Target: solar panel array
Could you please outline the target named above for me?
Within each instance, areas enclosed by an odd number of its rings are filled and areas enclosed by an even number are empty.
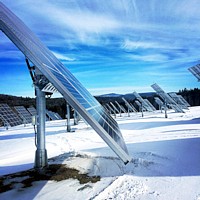
[[[23,123],[21,119],[16,115],[18,114],[15,114],[11,108],[6,104],[0,104],[0,117],[2,120],[5,126],[15,126],[19,125]]]
[[[150,112],[154,110],[146,103],[148,102],[145,102],[143,98],[136,92],[133,92],[133,93],[136,98],[142,105],[146,110]]]
[[[151,86],[163,100],[165,102],[173,109],[177,112],[180,112],[184,113],[184,112],[180,106],[166,93],[155,83],[156,84],[151,85]]]
[[[44,46],[41,42],[23,22],[7,8],[0,2],[0,28],[20,50],[34,65],[52,84],[63,96],[68,103],[76,110],[101,137],[120,158],[126,163],[131,160],[128,154],[126,146],[119,128],[117,122],[110,116],[108,114],[99,103],[81,84],[71,73],[55,56],[49,49]]]
[[[20,117],[23,121],[23,123],[27,124],[32,122],[32,117],[30,113],[28,112],[24,106],[16,106],[14,107]]]
[[[191,67],[188,69],[198,80],[199,82],[200,80],[200,64],[196,64],[198,65]]]

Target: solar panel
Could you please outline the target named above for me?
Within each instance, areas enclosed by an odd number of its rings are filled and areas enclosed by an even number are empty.
[[[54,112],[47,110],[46,109],[46,114],[50,120],[57,120],[57,117],[56,117]]]
[[[129,103],[123,96],[122,99],[125,103],[125,104],[129,110],[130,111],[135,112],[135,111],[131,105]]]
[[[118,105],[119,109],[125,113],[127,113],[127,112],[123,106],[121,105],[116,101],[114,102]]]
[[[133,104],[129,102],[130,106],[132,107],[135,112],[137,112],[137,111]]]
[[[28,112],[24,106],[14,106],[15,109],[20,117],[23,121],[23,123],[27,124],[32,122],[32,117],[30,113]]]
[[[146,110],[143,106],[142,108],[142,104],[137,100],[135,100],[136,105],[139,107],[139,111],[141,112],[143,108],[143,111],[147,111]]]
[[[177,112],[181,112],[184,113],[184,112],[180,107],[168,94],[163,91],[165,90],[162,90],[156,83],[152,85],[151,86],[163,100],[165,102],[173,109]]]
[[[168,93],[170,97],[171,95],[171,97],[180,107],[184,109],[188,109],[187,105],[183,102],[181,98],[174,92],[169,92],[171,93]]]
[[[125,163],[129,162],[131,159],[128,154],[126,146],[119,128],[117,122],[110,116],[108,114],[99,103],[81,84],[71,73],[55,56],[49,49],[44,46],[41,42],[24,23],[7,8],[1,3],[0,6],[0,28],[20,50],[34,65],[52,84],[63,96],[68,103],[75,109],[79,112],[79,113],[111,148],[123,161]]]
[[[146,110],[150,112],[153,111],[151,107],[146,103],[148,102],[145,102],[143,98],[136,92],[133,92],[133,93],[136,98],[142,105]]]
[[[115,114],[115,110],[108,104],[106,104],[107,107],[110,112],[111,113]]]
[[[34,107],[31,107],[27,108],[27,109],[32,116],[36,116],[37,114],[37,112],[35,108]]]
[[[191,67],[188,69],[198,80],[199,82],[200,80],[200,64],[196,64],[198,65]]]
[[[161,109],[161,113],[163,108],[164,110],[164,103],[159,99],[161,98],[155,97],[154,98],[155,102],[158,104],[159,108],[160,111]],[[166,108],[165,107],[165,109],[166,109]]]
[[[155,107],[150,103],[148,99],[144,99],[144,100],[152,110],[152,111],[156,111]]]
[[[158,105],[163,105],[164,103],[159,99],[161,98],[155,97],[154,98],[155,100]]]
[[[0,104],[0,117],[2,120],[5,126],[12,126],[10,127],[20,125],[23,123],[22,121],[13,111],[7,104]]]
[[[118,113],[120,113],[120,112],[112,102],[110,102],[110,103],[114,110]]]
[[[180,99],[184,102],[187,107],[190,107],[190,104],[185,100],[186,99],[182,97],[184,96],[178,95]]]
[[[59,114],[54,112],[55,117],[56,115],[57,120],[62,120],[62,118]],[[77,118],[78,118],[78,113],[76,112],[74,112]]]

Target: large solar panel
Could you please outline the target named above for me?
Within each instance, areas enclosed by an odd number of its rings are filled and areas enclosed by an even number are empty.
[[[27,124],[32,122],[32,117],[30,113],[28,112],[24,106],[14,106],[15,109],[20,117],[23,121],[23,123]]]
[[[196,64],[198,65],[191,67],[188,69],[198,80],[199,82],[200,80],[200,64]]]
[[[156,84],[151,85],[151,86],[163,100],[165,102],[173,109],[177,112],[180,112],[184,113],[184,112],[180,106],[166,93],[155,83]]]
[[[149,106],[147,102],[145,102],[143,98],[136,92],[133,92],[133,93],[136,98],[142,105],[146,110],[150,112],[154,110]]]
[[[15,126],[19,125],[23,123],[22,121],[13,111],[7,104],[0,104],[0,117],[2,120],[4,124],[4,126]]]
[[[125,163],[131,160],[121,133],[117,123],[103,108],[99,103],[81,84],[71,73],[55,56],[48,48],[44,46],[41,42],[23,22],[7,8],[1,3],[0,6],[0,28],[20,50],[34,65],[52,84],[63,96],[72,107],[79,112],[79,113],[110,147],[123,161]]]

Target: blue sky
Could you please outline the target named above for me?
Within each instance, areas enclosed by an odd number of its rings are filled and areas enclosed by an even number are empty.
[[[139,92],[150,92],[154,90],[149,86],[156,82],[167,92],[174,91],[178,91],[179,89],[199,87],[197,80],[187,69],[199,62],[200,52],[200,4],[198,0],[153,0],[149,1],[143,0],[44,0],[19,0],[15,1],[11,0],[2,0],[2,2],[18,16],[40,39],[91,93],[95,95],[110,93],[118,93],[123,94],[135,91]],[[0,87],[0,93],[21,96],[34,96],[34,89],[25,62],[23,54],[11,43],[3,33],[0,33],[0,72],[1,76]]]

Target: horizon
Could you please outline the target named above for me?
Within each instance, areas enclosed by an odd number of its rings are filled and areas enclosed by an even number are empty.
[[[105,95],[110,93],[125,94],[135,91],[139,93],[154,92],[150,85],[156,83],[167,92],[178,91],[185,88],[189,89],[198,88],[199,84],[197,80],[187,69],[199,63],[199,50],[200,16],[199,10],[200,6],[195,0],[189,2],[185,0],[181,2],[177,1],[172,2],[168,1],[164,4],[158,1],[151,2],[139,1],[141,2],[121,1],[117,2],[113,0],[101,4],[96,0],[92,2],[87,0],[85,1],[77,0],[66,2],[60,0],[55,2],[45,0],[41,2],[37,1],[29,0],[25,2],[21,0],[14,2],[10,0],[2,0],[2,2],[24,22],[55,55],[72,73],[84,86],[93,96]],[[31,78],[27,69],[24,56],[4,34],[0,32],[0,71],[1,75],[0,90],[1,94],[26,97],[35,97]],[[62,96],[57,94],[52,96]],[[39,3],[40,9],[37,8]]]

